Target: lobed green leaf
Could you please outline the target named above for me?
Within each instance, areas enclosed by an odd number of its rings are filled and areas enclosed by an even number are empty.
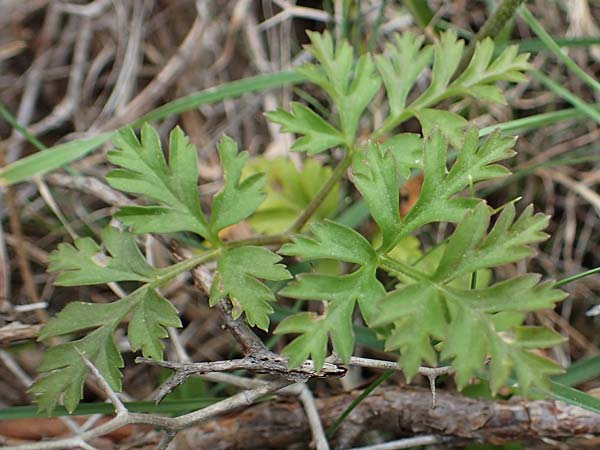
[[[49,258],[48,272],[62,272],[57,278],[55,284],[63,286],[71,286],[97,284],[120,281],[131,281],[148,282],[160,274],[161,270],[150,266],[139,250],[134,238],[130,233],[118,230],[108,225],[103,231],[103,241],[110,256],[104,255],[101,249],[93,239],[87,237],[76,240],[74,245],[63,243],[59,244],[58,249],[52,252]]]
[[[160,203],[160,206],[138,206],[122,208],[116,217],[138,233],[154,232],[159,233],[168,233],[178,231],[192,231],[211,241],[216,242],[216,236],[209,228],[207,221],[201,208],[197,186],[198,172],[197,151],[178,126],[170,133],[169,146],[169,166],[164,157],[158,133],[149,124],[143,124],[140,142],[131,128],[122,129],[112,141],[117,149],[108,153],[108,159],[113,163],[124,168],[111,171],[106,178],[110,185],[122,191],[141,194]]]
[[[214,306],[217,301],[228,295],[234,305],[234,319],[245,313],[246,319],[251,326],[256,326],[264,330],[268,330],[270,314],[274,311],[271,305],[275,298],[271,290],[263,283],[259,279],[276,281],[290,279],[291,275],[282,264],[277,264],[282,258],[262,247],[248,246],[225,249],[218,260],[217,271],[211,290],[210,305]]]

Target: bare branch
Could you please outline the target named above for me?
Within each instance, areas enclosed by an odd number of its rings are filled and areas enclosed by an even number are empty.
[[[310,378],[342,377],[347,370],[330,363],[325,364],[321,371],[315,371],[312,361],[307,361],[297,368],[290,369],[287,363],[287,359],[269,351],[238,359],[222,361],[198,363],[182,363],[166,361],[162,362],[140,357],[136,358],[136,362],[155,365],[175,370],[174,374],[164,383],[154,396],[157,402],[191,376],[216,372],[240,370],[249,370],[254,372],[278,375],[291,382],[303,382]]]
[[[600,434],[600,415],[580,408],[555,401],[517,401],[505,402],[468,398],[461,395],[447,392],[437,392],[437,407],[432,410],[429,389],[409,386],[386,386],[385,390],[376,391],[362,401],[345,420],[338,435],[349,434],[358,437],[345,446],[334,440],[331,444],[334,448],[349,448],[360,444],[360,437],[369,432],[380,431],[396,439],[429,434],[461,441],[465,440],[499,444],[516,441],[531,442],[544,438],[561,439],[585,438],[591,434]],[[182,432],[185,440],[197,450],[214,450],[226,447],[240,450],[257,449],[287,448],[292,445],[307,446],[311,439],[311,431],[306,414],[298,402],[280,401],[275,403],[259,404],[238,413]],[[360,393],[357,391],[324,398],[315,399],[315,403],[324,427],[329,427]]]

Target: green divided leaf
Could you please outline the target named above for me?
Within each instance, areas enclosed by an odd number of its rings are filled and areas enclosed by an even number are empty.
[[[214,197],[210,221],[211,232],[216,233],[228,226],[238,223],[253,213],[263,201],[265,196],[262,190],[266,180],[263,174],[254,174],[241,181],[242,170],[248,158],[248,152],[238,153],[237,145],[229,136],[224,136],[217,147],[221,163],[223,167],[225,183],[221,191]]]
[[[432,345],[431,338],[443,339],[446,327],[445,308],[439,294],[432,286],[416,283],[396,290],[386,296],[378,309],[376,323],[394,323],[394,329],[386,341],[386,350],[400,350],[400,362],[407,378],[412,378],[417,372],[422,360],[433,366],[437,365],[437,355]]]
[[[386,47],[386,55],[376,56],[377,68],[384,81],[390,106],[390,114],[378,134],[388,131],[414,115],[418,116],[426,129],[432,121],[423,116],[423,109],[430,108],[445,99],[455,97],[470,97],[485,101],[505,103],[501,91],[495,84],[499,81],[518,82],[525,80],[523,72],[532,69],[528,61],[529,54],[519,54],[516,46],[507,47],[499,56],[493,59],[495,43],[489,38],[478,43],[469,64],[463,73],[453,80],[464,52],[464,42],[458,38],[453,30],[442,33],[440,38],[433,46],[433,64],[430,86],[415,100],[406,107],[406,99],[421,72],[428,66],[431,60],[431,47],[422,47],[422,40],[407,33],[396,38],[394,43]],[[459,144],[449,136],[453,145]]]
[[[198,172],[197,151],[178,126],[170,133],[169,152],[169,166],[165,160],[158,134],[149,124],[143,124],[140,142],[131,128],[122,129],[113,140],[116,150],[109,152],[108,160],[123,168],[111,171],[106,178],[110,185],[122,191],[141,194],[160,203],[160,206],[134,206],[122,208],[117,215],[118,219],[132,228],[137,233],[155,232],[160,233],[168,233],[180,231],[192,231],[213,242],[217,240],[216,235],[211,231],[201,208],[197,186]]]
[[[292,150],[297,151],[303,151],[313,154],[319,153],[333,147],[339,146],[344,144],[344,137],[342,133],[317,114],[305,106],[294,101],[291,105],[291,112],[280,109],[266,113],[267,117],[273,122],[280,124],[283,132],[295,133],[302,136],[292,145]]]
[[[304,162],[302,169],[298,170],[293,161],[283,156],[271,159],[261,158],[254,158],[246,167],[245,171],[249,174],[262,172],[266,173],[267,182],[265,188],[266,196],[265,200],[248,220],[251,227],[258,232],[270,234],[282,233],[290,227],[330,177],[332,173],[331,168],[323,165],[315,159],[309,159]],[[336,183],[312,217],[311,221],[316,221],[331,217],[337,210],[340,194],[340,183]]]
[[[321,316],[315,316],[308,313],[302,313],[288,317],[278,326],[276,333],[305,333],[294,340],[283,350],[283,354],[290,357],[290,366],[297,366],[312,354],[317,371],[323,364],[323,349],[327,347],[327,337],[331,334],[334,350],[347,363],[354,348],[354,334],[352,320],[355,302],[359,303],[361,311],[367,322],[376,315],[376,301],[384,296],[385,290],[375,276],[374,266],[364,266],[349,275],[337,276],[310,274],[299,276],[296,282],[283,289],[278,294],[289,297],[310,300],[320,299],[328,302],[325,314]]]
[[[383,240],[381,247],[383,251],[388,250],[396,243],[396,236],[400,226],[399,203],[399,187],[400,181],[394,153],[390,150],[386,151],[379,145],[370,142],[363,151],[357,154],[353,162],[353,181],[365,200],[374,219],[381,231]]]
[[[453,284],[453,280],[479,270],[521,260],[533,253],[529,245],[547,238],[541,230],[547,225],[547,217],[541,214],[533,215],[531,208],[527,208],[520,217],[515,219],[515,210],[512,202],[505,207],[492,229],[488,232],[490,210],[483,202],[467,213],[444,247],[437,269],[430,274],[400,265],[398,269],[413,278],[414,282],[400,287],[387,295],[381,304],[375,325],[393,324],[394,330],[386,341],[386,348],[401,350],[400,361],[410,377],[415,373],[423,359],[431,364],[437,363],[432,339],[442,342],[442,358],[451,359],[459,388],[463,388],[484,365],[486,360],[490,356],[490,384],[493,392],[497,392],[506,382],[512,371],[516,373],[522,392],[526,395],[532,385],[546,390],[548,376],[558,373],[562,370],[550,361],[530,353],[528,349],[556,345],[561,338],[549,330],[520,326],[523,317],[520,312],[552,308],[556,302],[564,298],[564,293],[552,287],[552,283],[539,283],[539,276],[529,274],[487,286],[470,289]]]
[[[500,103],[505,103],[501,90],[492,83],[498,81],[522,82],[528,80],[522,73],[531,69],[530,65],[527,61],[529,57],[529,53],[518,54],[518,46],[509,46],[496,58],[492,61],[495,46],[491,38],[487,38],[482,41],[477,42],[475,50],[468,66],[462,74],[449,85],[453,95],[468,95],[482,100]]]
[[[425,108],[418,111],[416,115],[421,125],[424,136],[430,136],[438,128],[453,148],[458,149],[463,147],[465,135],[465,130],[468,124],[467,120],[457,114],[448,111]]]
[[[377,255],[367,240],[351,228],[329,221],[312,226],[315,238],[300,236],[294,237],[294,243],[285,245],[280,249],[281,254],[300,257],[304,259],[333,259],[362,265],[359,269],[349,275],[337,276],[317,274],[300,275],[296,281],[280,291],[281,295],[300,299],[328,301],[325,313],[319,316],[308,313],[302,313],[288,317],[277,328],[276,333],[302,333],[282,351],[290,359],[290,366],[296,366],[312,355],[316,368],[320,369],[324,361],[329,336],[331,336],[335,351],[346,362],[351,355],[354,347],[354,336],[352,319],[355,303],[358,302],[363,317],[368,324],[377,314],[376,303],[385,293],[384,286],[375,278],[378,260]]]
[[[45,353],[43,362],[38,369],[41,375],[31,388],[42,411],[52,412],[64,391],[64,404],[69,412],[73,411],[82,397],[83,384],[89,372],[81,356],[83,354],[95,365],[114,390],[119,391],[121,387],[121,375],[119,369],[123,367],[123,361],[112,336],[121,322],[131,311],[132,315],[128,330],[128,337],[133,351],[141,350],[145,357],[162,360],[164,346],[160,339],[167,337],[166,326],[181,326],[176,309],[153,289],[146,285],[126,297],[112,303],[102,304],[79,302],[69,303],[57,316],[50,319],[40,333],[40,340],[93,330],[80,339],[52,347]]]
[[[90,238],[77,239],[74,246],[66,243],[59,244],[58,249],[50,254],[48,272],[62,271],[56,281],[56,285],[67,286],[98,284],[117,281],[133,281],[148,282],[161,273],[161,269],[156,269],[148,264],[139,249],[133,236],[129,233],[120,231],[108,225],[103,232],[103,240],[110,257],[103,254],[101,248]]]
[[[82,397],[84,381],[90,371],[83,361],[82,354],[95,365],[113,389],[119,391],[121,387],[121,376],[119,368],[123,367],[123,360],[115,345],[113,338],[114,331],[131,306],[131,301],[124,299],[118,302],[107,304],[95,304],[79,302],[70,303],[55,317],[48,322],[40,334],[40,340],[69,334],[94,328],[94,330],[82,339],[55,346],[47,350],[38,371],[41,375],[31,388],[31,392],[35,394],[40,411],[52,412],[61,394],[65,393],[64,404],[69,412],[73,411]]]
[[[162,360],[163,356],[164,345],[161,340],[168,337],[168,333],[165,327],[181,327],[182,325],[175,307],[154,289],[142,289],[130,295],[135,297],[136,306],[133,308],[132,315],[128,328],[128,338],[130,342],[132,350],[135,352],[141,349],[144,357],[151,358],[157,360]]]
[[[398,116],[405,108],[406,100],[418,77],[430,63],[433,55],[433,49],[429,46],[422,48],[424,37],[416,37],[412,32],[394,35],[395,44],[389,43],[386,46],[387,55],[380,55],[374,56],[377,68],[382,77],[388,96],[391,116]]]
[[[418,106],[424,107],[438,102],[447,96],[447,90],[451,80],[459,65],[464,49],[464,41],[459,39],[454,31],[444,32],[434,46],[434,59],[432,71],[431,82],[428,88],[410,107],[415,108]]]
[[[490,216],[487,206],[481,203],[466,215],[449,240],[438,268],[432,278],[437,281],[447,280],[488,267],[493,267],[521,260],[532,255],[534,251],[527,245],[546,240],[548,235],[541,231],[548,225],[548,216],[541,214],[533,214],[533,207],[529,206],[516,221],[515,206],[511,203],[505,206],[491,231],[486,235],[489,224]]]
[[[121,374],[119,369],[123,367],[123,360],[113,340],[113,330],[109,327],[101,327],[79,340],[52,347],[45,352],[43,361],[37,369],[42,375],[29,390],[35,395],[39,411],[50,413],[56,406],[62,393],[64,393],[63,403],[68,412],[73,412],[83,395],[83,385],[90,369],[85,365],[82,355],[94,364],[112,388],[117,391],[121,391]]]
[[[341,132],[336,129],[319,116],[305,107],[298,104],[292,106],[292,114],[279,111],[268,115],[274,122],[282,124],[287,130],[306,135],[297,142],[295,149],[316,153],[339,144],[351,147],[354,142],[359,122],[366,108],[379,89],[381,82],[378,76],[371,56],[367,54],[360,57],[353,68],[353,49],[345,40],[335,48],[331,35],[327,32],[323,33],[308,32],[311,43],[307,48],[320,65],[308,64],[296,70],[328,93],[335,105],[338,113]]]
[[[476,128],[472,128],[467,131],[462,148],[456,161],[448,173],[446,166],[447,158],[447,145],[440,130],[436,129],[429,138],[425,140],[424,151],[424,179],[418,200],[403,220],[399,231],[396,236],[397,241],[424,224],[435,222],[460,222],[465,213],[481,201],[476,198],[457,197],[456,194],[478,181],[504,176],[510,172],[504,167],[493,163],[510,157],[515,153],[511,150],[515,139],[503,137],[497,132],[493,133],[480,147],[478,143],[478,134]]]
[[[245,246],[224,250],[218,261],[217,272],[211,290],[210,303],[213,307],[217,301],[228,295],[234,305],[234,319],[245,313],[246,319],[251,326],[256,326],[264,330],[268,330],[269,322],[269,315],[274,311],[271,305],[275,300],[274,295],[268,287],[258,279],[277,281],[289,279],[291,275],[282,264],[277,264],[281,259],[281,257],[261,247]]]
[[[422,169],[423,165],[423,140],[420,135],[412,133],[402,133],[391,137],[384,142],[379,144],[382,149],[390,151],[394,156],[396,167],[400,175],[405,179],[410,177],[412,169]]]

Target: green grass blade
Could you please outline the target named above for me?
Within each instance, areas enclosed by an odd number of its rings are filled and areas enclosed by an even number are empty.
[[[145,122],[166,119],[164,118],[206,105],[241,96],[247,93],[256,92],[271,89],[285,85],[297,84],[305,80],[304,77],[294,72],[279,72],[269,74],[246,78],[221,85],[188,95],[168,103],[154,110],[131,123],[130,126],[134,127],[139,127]]]
[[[575,108],[570,108],[562,110],[534,115],[497,124],[480,129],[480,137],[488,135],[496,129],[500,129],[504,132],[511,133],[519,132],[534,129],[568,120],[577,120],[587,116],[587,114]],[[600,115],[600,104],[595,104],[590,106]]]
[[[556,381],[551,381],[552,393],[552,397],[556,400],[562,401],[568,404],[575,406],[600,414],[600,399]]]
[[[351,403],[328,429],[326,433],[327,438],[331,438],[342,423],[351,412],[374,390],[381,384],[397,372],[393,370],[388,370],[382,374],[373,382],[357,397]]]
[[[600,44],[600,37],[588,37],[586,38],[552,38],[555,43],[560,47],[587,47]],[[532,53],[547,49],[547,45],[540,39],[523,39],[525,40],[511,41],[508,45],[519,45],[519,52],[528,52]],[[502,47],[498,48],[502,50]]]
[[[600,267],[596,267],[587,271],[582,272],[558,281],[555,283],[555,287],[560,287],[575,281],[593,274],[598,273],[600,272]]]
[[[594,379],[600,375],[600,355],[597,355],[575,362],[567,369],[566,373],[553,377],[553,381],[560,384],[568,386],[573,386]]]
[[[600,112],[559,84],[537,70],[533,70],[532,74],[545,85],[549,89],[569,102],[579,110],[584,113],[597,122],[600,123]]]
[[[91,138],[82,139],[55,146],[23,158],[16,161],[0,169],[0,186],[5,186],[10,185],[24,181],[34,176],[43,174],[60,167],[82,157],[106,142],[112,137],[113,133],[107,132]]]
[[[0,115],[30,143],[39,150],[44,150],[46,148],[43,143],[34,136],[24,127],[20,125],[15,117],[7,110],[1,102],[0,105]]]
[[[600,399],[555,380],[559,378],[555,376],[555,379],[550,381],[550,392],[541,390],[535,387],[530,391],[534,394],[542,396],[545,398],[550,398],[600,414]],[[515,388],[519,386],[514,378],[510,378],[508,384]],[[478,377],[487,381],[489,376],[485,373],[480,373]]]
[[[521,17],[537,35],[548,49],[560,60],[565,64],[569,70],[575,74],[590,86],[598,92],[600,92],[600,83],[581,68],[570,58],[565,54],[551,36],[547,33],[543,27],[525,6],[523,4],[519,9],[519,14]]]
[[[204,105],[218,102],[245,94],[274,88],[288,84],[295,84],[305,80],[302,76],[294,72],[280,72],[276,73],[247,78],[218,86],[189,95],[168,103],[134,121],[131,126],[138,127],[147,121],[160,120]],[[113,132],[107,132],[92,138],[77,140],[46,149],[40,152],[17,161],[0,170],[0,186],[15,184],[36,175],[41,175],[71,162],[82,157],[107,141],[113,136]]]
[[[130,412],[163,414],[168,415],[177,415],[202,408],[221,400],[223,398],[207,397],[198,399],[170,401],[166,400],[157,405],[152,401],[129,402],[124,404]],[[0,420],[4,420],[40,417],[35,406],[14,406],[12,407],[0,409]],[[114,406],[109,403],[80,403],[71,415],[76,416],[96,414],[101,414],[110,415],[114,414]],[[70,415],[63,406],[57,406],[50,417],[70,416]]]

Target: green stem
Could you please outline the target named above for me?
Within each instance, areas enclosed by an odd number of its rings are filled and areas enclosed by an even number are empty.
[[[371,139],[375,140],[381,137],[386,134],[394,128],[414,116],[416,111],[409,106],[409,107],[405,109],[398,115],[394,117],[390,115],[386,121],[380,127],[371,134]]]
[[[581,79],[598,92],[600,92],[600,83],[586,72],[574,61],[562,51],[560,47],[550,35],[545,30],[526,7],[524,4],[519,9],[519,14],[521,17],[536,34],[544,44],[557,58],[563,62],[568,69],[581,78]]]
[[[404,0],[404,4],[411,14],[415,20],[420,29],[424,29],[428,26],[434,17],[435,16],[433,12],[426,1],[422,0]]]
[[[291,238],[289,234],[285,233],[281,234],[262,236],[256,236],[244,239],[237,240],[224,243],[224,248],[234,248],[244,246],[260,246],[277,245],[281,245],[290,242]]]
[[[151,282],[147,284],[151,290],[160,287],[180,274],[190,270],[197,266],[213,259],[221,253],[222,249],[220,248],[216,248],[214,249],[192,257],[173,265],[169,267],[155,279]]]
[[[372,52],[375,48],[376,43],[379,31],[385,15],[385,10],[387,6],[388,0],[383,0],[374,26],[371,34],[368,41],[367,48],[367,52]]]
[[[394,370],[388,370],[382,374],[362,392],[359,396],[355,398],[352,402],[343,412],[337,419],[334,424],[329,427],[326,433],[326,437],[330,439],[342,423],[355,408],[374,390],[387,379],[397,372]]]
[[[473,54],[477,42],[483,40],[488,37],[494,37],[499,34],[506,24],[513,16],[516,10],[524,0],[504,0],[496,9],[493,14],[484,24],[480,29],[473,40],[471,40],[462,58],[458,68],[454,75],[454,79],[461,75],[467,66]]]
[[[379,262],[379,266],[385,270],[391,272],[408,276],[413,279],[417,281],[424,281],[428,279],[421,272],[406,264],[395,259],[391,258],[387,256],[380,256]]]
[[[591,275],[596,273],[600,273],[600,267],[596,267],[596,268],[591,269],[560,280],[555,283],[553,286],[557,288],[565,285],[580,279]]]
[[[600,112],[592,106],[572,93],[561,85],[545,75],[538,70],[533,70],[531,73],[548,88],[561,97],[570,103],[582,112],[600,124]]]
[[[330,177],[313,198],[302,213],[284,234],[291,234],[301,230],[303,226],[307,223],[315,212],[321,205],[336,183],[341,179],[352,162],[353,150],[349,148],[343,160],[338,165]]]

